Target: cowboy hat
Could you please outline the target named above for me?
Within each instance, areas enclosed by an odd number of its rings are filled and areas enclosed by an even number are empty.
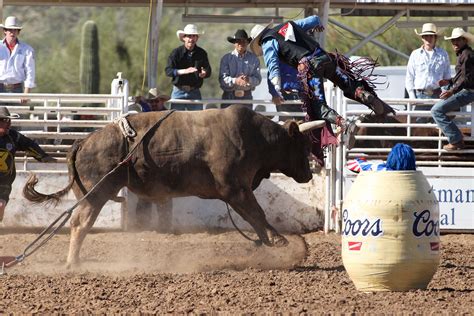
[[[257,24],[253,27],[250,33],[250,37],[252,38],[249,45],[249,49],[257,56],[259,56],[263,55],[263,53],[260,42],[261,37],[264,31],[271,27],[272,21],[265,26]]]
[[[148,96],[146,97],[150,100],[159,99],[164,100],[166,101],[170,99],[170,96],[166,95],[167,94],[162,94],[157,88],[153,88],[148,91]]]
[[[245,30],[241,29],[240,29],[238,30],[237,30],[233,37],[228,36],[227,39],[229,42],[234,44],[235,43],[239,40],[246,40],[249,44],[252,38],[250,37],[248,37],[248,35]]]
[[[446,37],[445,35],[444,39],[447,40],[456,39],[460,37],[464,37],[467,41],[472,42],[474,42],[474,35],[471,34],[465,31],[461,28],[454,28],[450,37]]]
[[[7,107],[3,106],[0,106],[0,118],[2,119],[6,118],[11,119],[16,119],[20,117],[19,114],[14,113],[10,113]]]
[[[197,26],[193,24],[189,24],[185,26],[183,30],[178,30],[177,33],[177,37],[178,37],[180,41],[184,41],[183,39],[185,35],[198,35],[205,34],[202,32],[201,34],[198,30]]]
[[[4,24],[0,24],[0,28],[1,27],[5,29],[16,29],[21,30],[22,28],[18,19],[14,16],[10,16],[5,19],[5,23]]]
[[[418,33],[416,29],[414,30],[416,34],[420,36],[427,35],[437,35],[438,33],[436,25],[433,23],[424,23],[422,27],[421,33]]]

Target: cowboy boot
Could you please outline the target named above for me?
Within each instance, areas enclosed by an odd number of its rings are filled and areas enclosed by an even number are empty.
[[[390,106],[380,99],[377,95],[366,90],[362,87],[358,87],[355,92],[355,98],[359,100],[364,104],[374,111],[376,116],[386,117],[390,113],[396,114],[395,110]]]
[[[333,124],[337,124],[337,120],[340,115],[333,109],[328,106],[325,102],[321,102],[320,105],[320,118],[328,121]]]

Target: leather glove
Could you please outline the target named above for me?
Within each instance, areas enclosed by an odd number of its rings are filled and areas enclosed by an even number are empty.
[[[276,92],[281,99],[285,99],[283,97],[283,95],[281,91],[281,87],[279,85],[275,85],[274,87]]]
[[[281,77],[273,77],[270,81],[274,86],[275,90],[277,93],[279,97],[283,99],[283,96],[281,92]]]

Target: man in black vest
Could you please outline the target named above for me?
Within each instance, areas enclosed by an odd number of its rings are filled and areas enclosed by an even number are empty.
[[[311,16],[304,19],[284,23],[272,28],[269,26],[255,25],[251,32],[252,41],[249,48],[258,56],[263,55],[264,60],[270,74],[269,78],[276,91],[281,91],[281,75],[279,67],[279,60],[298,70],[298,75],[304,92],[302,96],[303,106],[307,112],[309,120],[324,119],[342,128],[346,125],[341,116],[332,109],[328,110],[327,103],[325,99],[323,82],[324,78],[331,80],[334,84],[343,90],[345,96],[351,99],[364,104],[374,111],[377,116],[384,117],[389,113],[395,113],[394,109],[378,98],[374,90],[374,84],[358,75],[365,69],[374,68],[375,62],[364,58],[365,65],[359,60],[357,64],[351,63],[345,56],[325,52],[318,43],[309,33],[316,31],[320,32],[325,29],[320,23],[319,16]],[[338,142],[329,136],[321,135],[320,140],[320,147]]]
[[[18,114],[9,112],[8,108],[4,106],[0,106],[0,224],[3,220],[5,208],[9,200],[10,194],[12,190],[12,184],[16,177],[15,155],[17,151],[24,151],[37,160],[41,162],[56,162],[56,159],[52,157],[42,150],[40,146],[34,141],[15,130],[11,129],[11,120],[21,117]]]

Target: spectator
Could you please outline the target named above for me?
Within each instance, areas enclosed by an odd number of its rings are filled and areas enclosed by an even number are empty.
[[[452,45],[457,57],[457,62],[455,67],[456,73],[454,77],[448,80],[444,79],[440,80],[438,84],[441,86],[448,86],[447,90],[442,91],[440,98],[443,99],[435,104],[431,109],[431,113],[437,125],[448,139],[448,144],[443,146],[444,149],[449,151],[463,149],[465,146],[462,133],[453,121],[447,115],[448,112],[459,110],[463,106],[468,104],[474,101],[474,53],[468,42],[474,42],[474,35],[464,31],[462,28],[454,28],[450,37],[445,37],[445,40],[451,40]]]
[[[219,80],[221,89],[223,90],[222,99],[229,100],[252,100],[252,90],[261,83],[260,62],[257,56],[246,49],[251,40],[245,30],[241,29],[236,31],[233,37],[227,37],[227,40],[234,45],[234,50],[231,52],[224,55],[220,61]],[[228,104],[220,106],[224,108],[230,105]]]
[[[33,48],[24,42],[19,40],[18,37],[22,28],[17,18],[13,16],[9,16],[1,26],[5,36],[0,47],[0,93],[29,93],[31,89],[35,87],[35,60]],[[23,98],[20,103],[27,103],[28,99]]]
[[[258,56],[263,55],[265,63],[270,73],[270,80],[278,94],[283,98],[281,91],[281,72],[279,68],[279,59],[283,62],[298,70],[298,75],[303,90],[302,99],[307,112],[307,120],[313,120],[320,119],[321,104],[326,104],[323,82],[324,78],[331,80],[344,91],[345,96],[362,103],[374,110],[375,114],[382,117],[390,112],[394,113],[393,109],[377,97],[369,82],[358,76],[356,72],[351,70],[354,64],[341,55],[326,53],[319,44],[308,32],[316,31],[320,32],[325,29],[320,23],[319,16],[311,16],[304,19],[282,23],[273,28],[269,26],[255,25],[251,32],[252,41],[249,48]],[[318,163],[322,164],[322,157],[321,146],[338,143],[327,126],[329,134],[323,129],[320,136],[313,134],[313,154],[319,159]],[[344,119],[338,115],[330,115],[326,119],[340,128],[345,129]],[[310,79],[315,89],[310,89]]]
[[[172,208],[173,206],[172,199],[168,199],[153,203],[149,200],[138,197],[136,209],[136,224],[135,228],[141,230],[148,230],[153,229],[152,213],[153,209],[153,204],[155,204],[158,215],[158,222],[157,231],[162,232],[170,232],[172,228]],[[135,101],[138,109],[141,112],[162,111],[167,110],[164,103],[170,99],[169,95],[162,94],[156,87],[149,90],[147,98],[141,96],[135,97]]]
[[[15,130],[11,129],[11,119],[19,118],[19,115],[14,113],[10,114],[9,110],[4,106],[0,106],[0,222],[3,221],[5,207],[7,205],[12,188],[12,184],[16,177],[15,158],[15,154],[17,150],[25,151],[39,161],[44,162],[54,162],[57,160],[50,156],[43,151],[37,143]]]
[[[135,104],[128,110],[135,110],[138,112],[142,112],[159,111],[166,110],[165,104],[170,98],[169,96],[161,93],[155,88],[149,90],[147,98],[140,96],[135,96]]]
[[[411,99],[438,99],[441,93],[441,89],[438,83],[441,79],[448,79],[451,77],[449,56],[445,50],[436,45],[438,34],[436,25],[432,23],[424,23],[420,34],[415,28],[415,33],[421,37],[422,41],[422,47],[415,49],[411,54],[407,66],[405,85],[408,94]],[[419,105],[414,107],[414,110],[428,110],[432,107],[429,105]],[[429,121],[426,118],[420,118],[415,121],[422,123]]]
[[[172,78],[173,89],[171,96],[174,99],[190,99],[199,100],[202,98],[200,90],[203,83],[203,79],[211,76],[211,67],[208,60],[207,54],[205,50],[197,46],[197,42],[200,34],[196,25],[189,24],[182,30],[178,30],[177,35],[180,41],[184,42],[184,45],[178,47],[173,50],[170,55],[165,69],[166,75]],[[172,109],[183,110],[198,110],[203,108],[202,105],[182,104],[172,104]]]
[[[436,25],[432,23],[424,23],[420,34],[415,29],[415,33],[421,37],[423,45],[411,53],[407,66],[407,71],[405,84],[410,98],[414,99],[417,98],[422,99],[439,98],[441,93],[441,89],[438,83],[441,79],[448,79],[451,77],[449,56],[445,50],[436,45],[438,34]]]

